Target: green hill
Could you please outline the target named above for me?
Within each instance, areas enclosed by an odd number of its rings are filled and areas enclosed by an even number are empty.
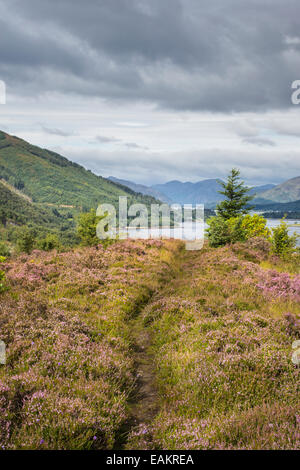
[[[50,227],[59,226],[61,223],[61,217],[58,212],[47,208],[36,206],[38,205],[32,203],[27,199],[23,197],[13,190],[6,182],[0,181],[0,222],[3,226],[7,226],[8,224]]]
[[[31,198],[33,202],[39,203],[71,206],[78,209],[96,207],[101,203],[117,203],[119,196],[128,196],[130,204],[134,202],[141,202],[148,205],[156,200],[152,197],[138,194],[126,187],[96,175],[77,164],[56,153],[30,144],[23,140],[0,131],[0,178],[5,180]]]
[[[287,203],[300,200],[300,176],[293,178],[288,180],[280,184],[269,190],[259,194],[260,199],[254,200],[258,204],[264,204],[268,202],[272,202]]]

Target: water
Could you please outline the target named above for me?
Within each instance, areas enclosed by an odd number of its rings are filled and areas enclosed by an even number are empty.
[[[208,228],[207,223],[195,222],[184,222],[181,227],[174,228],[168,229],[170,228],[156,228],[150,229],[142,228],[140,229],[128,228],[128,236],[131,238],[137,238],[146,239],[151,238],[155,239],[160,238],[175,238],[185,240],[189,240],[202,239],[204,234],[204,229]],[[289,234],[292,235],[295,233],[298,235],[297,246],[300,246],[300,222],[297,227],[289,227]],[[281,223],[281,219],[267,219],[267,226],[271,229],[277,227]],[[287,222],[288,226],[297,224],[298,220],[288,220]]]

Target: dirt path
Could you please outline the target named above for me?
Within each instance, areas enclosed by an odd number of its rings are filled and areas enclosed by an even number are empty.
[[[155,359],[151,352],[151,337],[149,331],[143,322],[143,311],[153,300],[152,296],[131,321],[130,325],[132,342],[133,356],[135,368],[136,384],[129,401],[129,417],[120,432],[119,437],[115,445],[116,450],[124,449],[127,450],[155,449],[151,433],[153,422],[160,409],[159,396],[156,384],[155,363]],[[155,293],[155,298],[163,292],[167,285],[174,285],[179,281],[185,270],[190,268],[189,263],[191,256],[190,252],[185,252],[184,256],[179,254],[176,261],[177,265],[172,276],[166,284],[162,285],[160,290]]]
[[[151,339],[148,330],[143,326],[142,319],[142,311],[138,317],[133,320],[131,326],[133,349],[133,356],[135,368],[136,384],[129,401],[129,417],[120,432],[119,438],[115,445],[115,449],[128,449],[137,448],[137,442],[141,441],[140,436],[142,436],[143,445],[147,442],[146,447],[152,447],[151,442],[151,438],[150,426],[159,410],[159,403],[155,377],[155,366],[154,359],[149,351],[151,344]]]

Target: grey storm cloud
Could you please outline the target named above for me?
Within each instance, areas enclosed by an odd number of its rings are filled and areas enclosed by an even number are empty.
[[[80,0],[59,0],[54,4],[53,0],[12,0],[8,2],[0,0],[0,77],[7,82],[8,91],[14,94],[41,94],[51,91],[117,100],[143,101],[152,103],[160,107],[177,110],[205,110],[221,112],[252,111],[287,108],[291,106],[291,83],[299,77],[300,51],[300,0],[249,0],[245,2],[238,0],[216,0],[212,2],[197,0],[93,0],[87,3]]]

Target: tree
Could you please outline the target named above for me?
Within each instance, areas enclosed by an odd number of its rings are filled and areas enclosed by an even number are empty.
[[[246,214],[254,207],[248,206],[249,201],[251,201],[254,196],[247,195],[250,189],[246,187],[243,181],[240,181],[239,174],[240,176],[240,171],[234,168],[233,168],[230,173],[227,179],[227,183],[221,182],[220,183],[223,188],[223,191],[219,191],[220,194],[224,195],[226,199],[217,204],[216,209],[218,216],[224,219],[228,219],[237,217],[244,214]]]
[[[91,209],[90,212],[84,212],[80,214],[78,224],[78,234],[81,239],[83,246],[94,246],[100,244],[100,241],[96,234],[97,225],[101,219],[101,217],[98,217],[94,209]]]
[[[290,236],[289,234],[288,227],[284,219],[280,222],[280,225],[272,229],[272,239],[271,239],[273,251],[275,254],[283,256],[291,253],[294,249],[296,245],[297,241],[297,235],[295,234]]]
[[[35,244],[35,234],[33,230],[27,228],[23,228],[17,240],[17,244],[19,252],[24,252],[28,254],[30,254]]]

